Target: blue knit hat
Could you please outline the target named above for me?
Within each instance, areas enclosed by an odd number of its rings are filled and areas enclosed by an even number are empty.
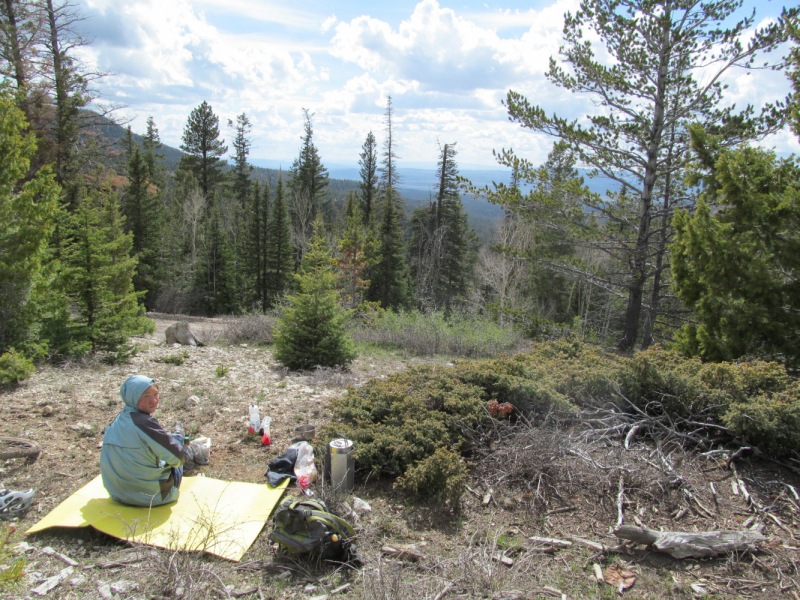
[[[126,405],[137,410],[139,400],[143,393],[154,383],[154,379],[141,375],[134,375],[127,379],[122,385],[120,390],[120,394]]]

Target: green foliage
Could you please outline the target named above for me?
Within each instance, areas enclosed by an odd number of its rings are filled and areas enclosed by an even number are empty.
[[[31,359],[27,358],[21,353],[17,352],[13,347],[7,350],[4,354],[0,355],[0,384],[15,384],[33,375],[35,368]]]
[[[314,216],[317,212],[326,208],[329,201],[327,198],[329,181],[327,169],[323,166],[318,150],[313,142],[312,113],[307,109],[303,108],[304,128],[303,144],[298,157],[294,160],[290,172],[290,177],[288,186],[292,193],[293,202],[307,203],[309,215]],[[309,234],[305,230],[303,234]]]
[[[354,333],[357,341],[374,343],[399,348],[418,355],[432,355],[441,354],[474,358],[495,356],[502,353],[515,351],[523,341],[521,335],[510,326],[501,326],[486,317],[453,314],[447,319],[442,311],[426,313],[418,311],[403,311],[396,313],[391,311],[369,312],[363,310],[359,312],[365,317]]]
[[[59,190],[48,170],[43,169],[28,179],[30,162],[37,149],[34,135],[24,133],[27,127],[23,113],[14,106],[14,99],[8,90],[0,90],[0,354],[15,343],[18,347],[29,342],[30,331],[35,319],[29,303],[31,288],[40,277],[42,257],[55,224],[54,217],[56,213]]]
[[[23,579],[26,574],[25,569],[27,565],[27,560],[23,557],[16,557],[8,546],[9,544],[9,538],[12,532],[11,526],[7,521],[0,523],[0,590],[7,593],[16,589],[18,585],[24,583]]]
[[[335,277],[332,271],[332,260],[325,240],[324,226],[319,213],[314,226],[314,235],[301,265],[301,271],[296,277],[299,290],[289,298],[289,305],[279,320],[278,329],[275,335],[275,358],[282,364],[292,369],[307,369],[316,366],[347,366],[357,357],[352,341],[346,330],[347,312],[338,305],[338,295],[335,289]]]
[[[54,262],[57,271],[52,281],[36,294],[43,299],[41,337],[49,341],[51,354],[82,355],[92,351],[117,352],[126,345],[130,336],[139,333],[148,333],[154,330],[153,322],[144,317],[144,307],[139,305],[132,281],[137,259],[131,257],[131,236],[122,232],[122,221],[116,196],[105,184],[100,188],[81,192],[76,210],[65,219],[56,253],[60,260]]]
[[[379,231],[376,255],[367,257],[374,265],[370,272],[370,283],[367,293],[367,300],[375,302],[380,302],[382,307],[395,309],[408,307],[410,300],[410,294],[402,227],[400,223],[396,202],[391,195],[387,193],[383,210],[383,216]]]
[[[397,479],[395,485],[407,491],[417,494],[431,495],[439,499],[449,501],[451,506],[455,508],[459,506],[461,497],[465,491],[469,480],[469,472],[468,467],[461,458],[459,454],[447,448],[437,448],[433,454],[408,469],[404,476]]]
[[[364,225],[368,225],[372,222],[374,214],[375,203],[378,193],[377,182],[378,184],[378,174],[377,143],[374,135],[371,130],[367,136],[363,145],[359,160],[361,180],[359,186],[361,191],[362,213]]]
[[[454,304],[464,300],[472,278],[476,259],[477,237],[470,227],[459,194],[455,144],[445,144],[442,148],[438,167],[439,179],[436,202],[415,210],[411,222],[411,239],[409,245],[410,273],[418,306],[425,309],[438,308],[449,311]]]
[[[564,91],[593,98],[604,110],[566,117],[551,114],[516,91],[509,91],[505,102],[512,122],[561,141],[574,152],[578,162],[615,181],[622,192],[602,198],[586,193],[584,204],[604,222],[603,238],[584,231],[580,235],[593,241],[592,246],[614,262],[602,284],[628,297],[619,345],[624,349],[632,349],[641,334],[643,348],[653,341],[648,326],[660,315],[664,269],[652,266],[668,263],[667,242],[672,233],[668,217],[679,203],[687,203],[687,193],[677,173],[683,169],[688,153],[688,125],[698,122],[716,128],[731,145],[779,130],[786,115],[781,100],[760,103],[761,110],[724,101],[723,74],[731,69],[752,67],[758,55],[767,55],[786,39],[783,23],[777,20],[756,30],[744,44],[740,38],[754,26],[755,13],[737,21],[735,15],[742,3],[736,0],[680,3],[636,0],[583,0],[578,11],[566,13],[559,61],[551,57],[547,78]],[[539,203],[533,195],[527,205],[533,209],[542,208],[546,222],[563,223],[561,211]],[[533,166],[504,149],[499,155],[500,164],[533,172]],[[516,189],[505,189],[499,195],[514,201],[522,197]],[[581,269],[584,279],[598,277],[589,270]],[[708,26],[710,22],[725,23],[725,28]],[[763,63],[766,68],[780,61]]]
[[[227,376],[229,370],[226,366],[222,365],[218,365],[215,372],[217,377],[220,378]]]
[[[183,133],[181,149],[186,153],[182,159],[185,164],[194,174],[199,182],[202,193],[207,197],[215,187],[222,179],[221,166],[225,163],[221,158],[227,151],[224,141],[219,139],[219,119],[213,112],[212,107],[204,100],[200,106],[192,110]]]
[[[778,363],[753,360],[736,362],[704,363],[697,358],[686,358],[677,351],[655,346],[629,360],[625,360],[619,373],[619,391],[642,410],[655,415],[667,414],[676,417],[727,426],[746,443],[759,446],[763,451],[782,456],[800,450],[800,384],[788,374],[784,366]]]
[[[188,358],[188,352],[184,351],[183,353],[178,353],[169,355],[161,359],[160,362],[177,366],[180,366],[184,364],[186,358]]]
[[[693,180],[702,182],[703,193],[695,214],[679,211],[674,221],[677,232],[672,261],[676,292],[691,309],[698,324],[685,326],[677,337],[677,347],[688,355],[697,355],[709,361],[731,360],[750,355],[783,361],[792,366],[800,365],[800,342],[796,333],[800,328],[800,190],[797,185],[800,167],[794,159],[778,160],[772,152],[746,146],[733,150],[720,149],[718,140],[711,138],[699,127],[692,130],[694,145],[701,162]]]
[[[294,250],[292,242],[288,208],[284,194],[283,178],[279,175],[275,196],[274,205],[270,214],[265,245],[266,250],[265,261],[265,307],[273,306],[277,300],[288,288],[292,279]]]

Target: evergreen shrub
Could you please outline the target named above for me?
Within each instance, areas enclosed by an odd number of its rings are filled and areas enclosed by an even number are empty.
[[[14,348],[11,348],[0,357],[0,384],[15,384],[30,377],[35,372],[35,368],[31,359],[27,358],[21,353],[16,351]]]
[[[800,450],[800,383],[789,375],[782,364],[757,360],[714,363],[703,363],[697,358],[685,358],[679,352],[655,346],[625,361],[620,372],[620,392],[639,408],[653,415],[668,414],[672,416],[729,427],[744,443],[758,446],[762,451],[779,456]]]
[[[479,361],[458,361],[454,367],[428,366],[413,368],[381,380],[372,380],[332,402],[333,422],[322,429],[321,441],[325,443],[342,434],[355,442],[354,456],[358,470],[397,478],[395,485],[416,494],[428,494],[447,499],[454,506],[466,483],[467,466],[460,457],[468,458],[487,426],[491,423],[490,402],[511,403],[516,413],[536,422],[546,415],[573,417],[578,407],[600,406],[611,402],[631,411],[623,396],[650,415],[669,415],[727,427],[744,443],[756,445],[763,451],[778,456],[800,451],[800,383],[789,376],[782,365],[757,361],[733,363],[705,363],[656,346],[628,360],[572,337],[538,344],[530,352]]]

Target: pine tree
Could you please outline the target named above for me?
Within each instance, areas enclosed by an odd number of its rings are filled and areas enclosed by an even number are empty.
[[[396,204],[401,202],[398,186],[400,181],[400,178],[395,161],[399,158],[396,152],[396,146],[394,137],[393,120],[394,111],[392,101],[392,97],[388,95],[386,110],[384,120],[386,137],[384,141],[384,145],[381,162],[379,183],[382,199],[386,204],[391,199]]]
[[[356,309],[362,302],[370,282],[366,279],[367,269],[370,265],[369,257],[374,255],[375,240],[364,223],[363,217],[356,198],[349,196],[346,211],[347,220],[344,233],[339,243],[339,249],[341,256],[337,261],[343,307],[350,309]]]
[[[470,227],[459,194],[455,144],[445,144],[440,150],[440,159],[438,164],[439,180],[435,204],[416,210],[412,218],[412,234],[410,246],[410,257],[411,275],[415,285],[415,294],[418,304],[422,307],[450,309],[454,301],[466,294],[476,261],[477,237]]]
[[[353,343],[346,330],[347,312],[338,305],[338,295],[335,289],[335,277],[332,271],[332,261],[326,240],[322,218],[319,214],[314,224],[313,235],[308,249],[303,258],[300,273],[296,276],[298,291],[289,298],[289,305],[280,319],[275,339],[275,358],[290,369],[308,369],[318,366],[347,366],[357,357]]]
[[[125,352],[129,337],[134,334],[153,331],[153,323],[144,317],[144,307],[139,305],[132,280],[136,269],[136,258],[131,258],[132,236],[123,232],[123,222],[116,197],[107,184],[98,189],[83,190],[78,200],[78,205],[67,220],[60,250],[60,272],[51,293],[53,311],[45,318],[42,333],[51,343],[51,350],[59,354],[82,355],[90,351]],[[59,302],[59,297],[64,298],[66,303]]]
[[[235,129],[233,144],[235,152],[233,159],[233,190],[234,196],[240,203],[243,210],[245,209],[250,193],[251,182],[250,175],[253,169],[247,162],[252,144],[251,134],[252,126],[246,114],[243,113],[237,116],[236,123],[229,119],[228,126]]]
[[[152,115],[147,118],[147,129],[142,141],[143,156],[147,169],[147,176],[150,182],[160,188],[163,187],[163,174],[166,167],[162,164],[165,158],[164,154],[158,152],[163,146],[160,140],[159,133]]]
[[[283,177],[279,175],[273,207],[267,232],[265,264],[265,288],[266,292],[265,307],[273,306],[290,284],[293,272],[293,262],[294,248],[292,247],[289,217],[284,194]]]
[[[371,130],[367,136],[363,145],[359,160],[361,180],[359,186],[361,191],[362,211],[365,226],[373,219],[374,206],[378,191],[378,170],[377,143],[374,135]]]
[[[21,351],[21,345],[33,340],[28,339],[29,329],[35,324],[29,310],[30,292],[39,275],[49,236],[53,231],[58,203],[59,190],[48,170],[39,171],[27,182],[30,160],[37,150],[33,134],[24,135],[26,124],[23,113],[15,107],[14,99],[7,90],[0,94],[0,356],[13,344]]]
[[[409,290],[405,251],[402,230],[395,202],[390,192],[386,197],[379,232],[377,254],[369,259],[375,262],[370,272],[370,283],[367,293],[367,297],[370,301],[379,302],[385,308],[402,309],[409,305]]]
[[[293,162],[289,175],[288,187],[291,193],[292,224],[296,245],[295,249],[300,259],[311,234],[313,220],[318,212],[327,210],[329,177],[326,169],[322,164],[318,150],[313,142],[312,114],[304,107],[304,134],[302,138],[303,142],[299,155]]]
[[[222,179],[222,165],[226,162],[220,159],[227,151],[224,141],[219,139],[219,119],[213,112],[212,107],[205,101],[191,112],[183,133],[181,149],[187,154],[181,159],[186,161],[186,165],[195,175],[199,183],[202,192],[207,198],[210,193]]]
[[[205,254],[202,268],[198,270],[195,285],[195,292],[199,297],[199,306],[204,313],[213,315],[230,313],[236,307],[238,298],[234,295],[236,287],[233,278],[235,274],[233,252],[229,244],[228,238],[223,233],[218,204],[214,202],[210,212],[210,217],[206,225],[205,242]]]
[[[128,183],[124,191],[123,213],[125,217],[126,230],[132,234],[133,251],[138,260],[134,283],[135,289],[143,293],[142,300],[146,307],[151,307],[154,300],[154,291],[157,285],[158,256],[163,224],[161,206],[157,193],[150,188],[147,165],[137,145],[134,144],[128,165]]]
[[[787,115],[780,103],[765,103],[759,115],[752,107],[721,106],[723,99],[722,75],[738,67],[750,68],[759,53],[771,51],[787,38],[782,21],[759,28],[752,37],[745,34],[754,24],[754,14],[734,23],[731,16],[742,4],[737,0],[675,2],[671,0],[583,0],[577,14],[567,13],[564,26],[563,67],[551,58],[548,79],[563,89],[595,98],[604,109],[587,116],[588,126],[580,119],[547,116],[543,108],[532,104],[518,92],[509,91],[506,102],[511,120],[569,144],[579,162],[616,181],[627,198],[637,200],[632,212],[622,216],[617,210],[618,198],[587,198],[589,207],[613,226],[631,226],[635,231],[612,244],[601,243],[594,246],[610,255],[622,277],[604,284],[628,297],[619,347],[632,350],[640,334],[646,286],[653,284],[655,255],[662,251],[672,231],[661,237],[659,223],[668,223],[677,203],[686,201],[684,194],[676,194],[669,188],[689,157],[688,124],[702,122],[710,132],[722,134],[728,146],[773,132],[781,127]],[[595,33],[613,60],[596,60],[595,49],[599,46],[586,41]],[[500,155],[501,163],[511,166],[515,155],[504,150]],[[727,29],[720,23],[732,23]]]

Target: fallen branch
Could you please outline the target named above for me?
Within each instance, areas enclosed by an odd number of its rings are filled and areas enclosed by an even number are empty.
[[[570,507],[563,507],[556,509],[551,510],[546,512],[546,516],[567,512],[571,511],[576,510],[577,507],[573,506],[568,506]]]
[[[753,552],[757,550],[756,544],[765,540],[763,534],[753,531],[725,531],[692,533],[686,532],[661,532],[644,528],[629,526],[623,526],[613,533],[617,538],[629,540],[641,544],[651,546],[676,558],[699,557],[709,557],[736,552]]]
[[[619,478],[618,489],[617,504],[618,514],[618,518],[615,527],[617,529],[622,526],[624,517],[623,513],[624,495],[624,475],[620,474]]]
[[[531,541],[538,544],[544,544],[550,546],[561,548],[567,548],[572,547],[573,543],[569,541],[552,538],[549,538],[533,536],[528,538]]]

